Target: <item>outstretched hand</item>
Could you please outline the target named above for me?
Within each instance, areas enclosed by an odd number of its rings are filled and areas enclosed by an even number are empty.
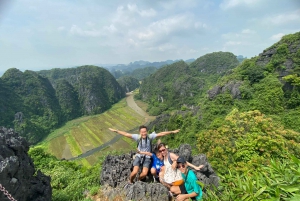
[[[175,130],[171,132],[174,133],[174,134],[179,132],[181,130],[179,129]]]
[[[110,131],[115,132],[118,130],[110,128],[109,129]]]
[[[197,167],[196,165],[195,169],[198,170],[199,170],[204,167],[204,165],[200,165],[200,166]]]

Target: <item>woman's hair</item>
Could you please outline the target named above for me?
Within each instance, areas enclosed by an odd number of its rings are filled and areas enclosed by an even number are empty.
[[[166,149],[166,144],[165,143],[161,143],[160,144],[159,143],[157,147],[158,151],[161,147],[165,147]]]

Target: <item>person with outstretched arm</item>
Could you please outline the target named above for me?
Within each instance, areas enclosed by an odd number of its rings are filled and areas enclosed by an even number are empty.
[[[138,146],[137,147],[138,151],[147,152],[151,152],[152,147],[151,146],[151,140],[155,139],[156,137],[160,137],[171,134],[175,134],[179,132],[180,131],[179,129],[171,131],[167,131],[156,133],[154,132],[148,135],[148,131],[147,127],[143,125],[139,127],[139,134],[131,134],[124,131],[120,131],[116,129],[110,128],[108,129],[110,130],[124,136],[132,139],[138,142]],[[133,163],[133,167],[134,166],[129,178],[129,184],[132,184],[139,170],[140,164],[143,168],[142,171],[138,179],[141,180],[145,178],[147,174],[151,164],[151,156],[141,154],[137,153]]]
[[[142,152],[138,151],[138,153],[148,155],[152,157],[153,159],[150,171],[154,178],[154,181],[159,181],[159,176],[160,172],[164,165],[164,157],[163,157],[161,152],[156,148],[153,153],[149,152]],[[195,169],[196,170],[200,170],[203,166],[204,165],[196,166],[194,165],[188,162],[187,161],[187,165],[190,167]],[[162,143],[157,143],[160,144]]]
[[[172,194],[176,194],[176,200],[180,201],[193,200],[198,201],[202,200],[202,190],[199,184],[197,184],[197,180],[198,180],[194,172],[193,171],[188,169],[187,162],[183,157],[178,157],[177,160],[177,167],[180,171],[184,180],[184,184],[179,186],[172,186],[170,190]]]

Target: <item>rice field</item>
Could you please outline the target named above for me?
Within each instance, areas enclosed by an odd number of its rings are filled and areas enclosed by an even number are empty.
[[[126,131],[131,131],[135,129],[140,125],[145,124],[145,117],[137,113],[131,108],[127,106],[126,99],[123,99],[112,107],[110,110],[98,115],[82,117],[68,122],[63,126],[47,136],[40,145],[45,146],[48,152],[60,159],[70,159],[76,157],[112,140],[117,134],[109,130],[110,127]],[[133,148],[129,138],[125,140],[123,136],[116,142],[107,146],[102,150],[95,153],[85,158],[78,160],[78,162],[84,165],[90,165],[94,164],[104,151],[122,151],[127,152]],[[135,133],[137,133],[136,129]]]

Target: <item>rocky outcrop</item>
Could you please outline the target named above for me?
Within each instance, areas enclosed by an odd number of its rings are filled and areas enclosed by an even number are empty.
[[[222,93],[229,92],[231,92],[230,93],[234,99],[240,99],[241,97],[241,93],[239,89],[242,83],[241,81],[231,81],[222,86],[216,86],[212,89],[208,91],[208,97],[211,101],[213,99],[218,95]]]
[[[130,153],[117,156],[107,156],[102,166],[102,169],[100,177],[100,182],[102,187],[103,196],[112,199],[118,197],[126,197],[126,200],[134,200],[161,201],[168,200],[168,189],[161,184],[153,181],[151,175],[148,176],[145,182],[138,181],[133,184],[128,186],[124,188],[126,184],[130,174],[133,160],[132,159],[134,153]],[[183,157],[190,162],[195,165],[205,165],[200,171],[193,170],[197,176],[198,179],[207,186],[212,186],[210,185],[219,186],[219,178],[214,171],[210,164],[209,164],[205,155],[201,154],[194,156],[191,155],[191,146],[187,144],[183,144],[177,149],[169,150],[172,152]]]
[[[50,177],[46,176],[39,171],[35,171],[34,165],[31,159],[26,152],[29,150],[29,145],[25,139],[21,137],[11,129],[7,129],[3,127],[0,127],[0,183],[5,189],[15,200],[22,201],[50,201],[51,199],[52,190],[50,184]],[[0,201],[9,201],[8,197],[6,196],[2,190],[0,192]]]

